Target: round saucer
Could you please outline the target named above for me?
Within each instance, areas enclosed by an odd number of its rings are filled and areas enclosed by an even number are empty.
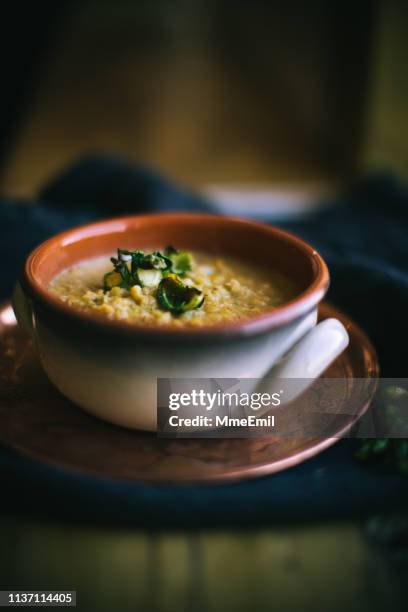
[[[108,424],[89,415],[61,395],[51,384],[42,370],[30,340],[18,329],[10,303],[0,307],[0,443],[35,459],[72,470],[104,477],[147,482],[223,482],[267,475],[293,466],[317,454],[334,443],[351,428],[367,409],[375,391],[373,381],[379,374],[376,353],[364,332],[349,317],[325,302],[319,309],[320,321],[333,316],[345,325],[350,337],[350,345],[325,373],[324,377],[347,379],[350,387],[355,379],[367,379],[367,398],[339,429],[326,438],[303,439],[268,437],[245,439],[164,439],[148,433],[128,430]]]

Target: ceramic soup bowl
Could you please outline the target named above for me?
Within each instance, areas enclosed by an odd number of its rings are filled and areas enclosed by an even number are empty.
[[[320,375],[348,344],[347,332],[338,320],[330,319],[317,325],[317,309],[329,286],[329,274],[323,259],[312,247],[295,236],[271,226],[240,219],[213,215],[175,213],[125,217],[89,224],[58,234],[40,245],[29,255],[14,293],[13,304],[17,320],[33,337],[43,367],[50,380],[64,395],[91,414],[121,426],[152,431],[156,430],[156,386],[158,377],[185,378],[247,378],[280,377],[312,379]],[[150,325],[113,320],[71,307],[49,291],[48,284],[59,272],[73,265],[95,257],[114,254],[117,248],[144,249],[163,247],[171,243],[182,249],[220,255],[243,256],[255,265],[265,265],[293,280],[299,290],[295,298],[275,308],[242,320],[201,327]]]

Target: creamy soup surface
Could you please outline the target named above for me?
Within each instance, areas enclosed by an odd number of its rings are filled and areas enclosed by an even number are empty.
[[[279,274],[264,268],[255,267],[235,258],[198,254],[194,253],[192,270],[185,273],[182,279],[184,285],[197,287],[202,293],[204,300],[201,306],[185,312],[175,314],[160,307],[157,298],[157,288],[137,285],[129,289],[116,286],[108,290],[104,286],[104,275],[113,269],[109,257],[100,257],[83,262],[60,273],[49,285],[50,290],[62,300],[72,306],[90,312],[99,313],[109,318],[131,322],[141,322],[181,326],[189,325],[198,326],[238,320],[274,308],[296,296],[297,291],[292,281]]]

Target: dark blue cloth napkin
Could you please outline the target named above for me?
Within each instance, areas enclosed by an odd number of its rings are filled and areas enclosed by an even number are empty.
[[[281,520],[365,514],[395,507],[408,500],[408,479],[387,468],[374,468],[356,463],[353,457],[355,441],[345,440],[312,460],[280,474],[238,484],[210,486],[148,486],[85,476],[32,461],[4,449],[0,449],[0,483],[3,509],[84,519],[119,522],[152,527],[255,526]],[[352,316],[369,334],[378,351],[383,377],[407,377],[408,255],[408,191],[400,181],[387,175],[377,175],[365,179],[334,199],[320,212],[301,220],[283,225],[314,244],[328,261],[332,277],[332,286],[328,298]],[[42,190],[35,202],[0,201],[0,297],[6,299],[10,294],[21,265],[32,248],[55,232],[98,218],[130,213],[178,210],[217,212],[217,206],[193,194],[180,190],[150,170],[133,166],[116,159],[98,156],[86,159],[70,168]]]

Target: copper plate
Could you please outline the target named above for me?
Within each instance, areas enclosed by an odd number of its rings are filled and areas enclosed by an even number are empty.
[[[271,474],[295,465],[315,455],[334,443],[368,409],[369,401],[359,407],[359,412],[333,437],[314,440],[265,438],[251,439],[159,439],[153,434],[127,430],[106,423],[90,416],[59,394],[45,376],[28,338],[19,331],[10,304],[0,307],[0,443],[38,460],[96,476],[148,482],[223,482]],[[352,378],[366,378],[374,393],[373,378],[378,377],[378,365],[375,352],[367,337],[355,323],[327,303],[320,306],[320,319],[335,317],[342,321],[350,334],[350,346],[326,372],[325,376],[348,379],[352,385]]]

